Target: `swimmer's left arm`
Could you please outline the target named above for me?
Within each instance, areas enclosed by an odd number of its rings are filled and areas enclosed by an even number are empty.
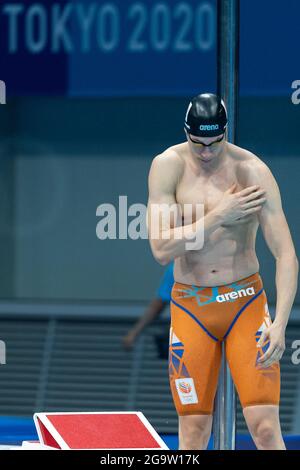
[[[297,288],[298,268],[298,262],[294,246],[290,232],[282,206],[280,192],[275,179],[270,170],[263,164],[256,173],[256,178],[260,179],[256,183],[266,190],[266,195],[267,199],[258,216],[261,228],[266,242],[276,261],[276,289],[277,295],[275,320],[272,325],[261,338],[258,346],[262,345],[267,336],[270,340],[270,345],[267,351],[259,361],[262,367],[268,367],[273,363],[281,359],[283,353],[285,348],[285,331],[296,293]]]

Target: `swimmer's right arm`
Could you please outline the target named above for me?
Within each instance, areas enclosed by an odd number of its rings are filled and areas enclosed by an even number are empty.
[[[200,218],[193,223],[184,226],[184,231],[182,228],[182,216],[179,207],[176,202],[175,193],[178,180],[180,176],[180,165],[175,156],[170,158],[164,158],[164,155],[160,155],[153,160],[149,175],[149,197],[148,204],[147,223],[150,243],[153,254],[156,259],[160,264],[165,265],[172,261],[172,260],[185,254],[187,250],[187,243],[194,243],[199,237],[199,231],[204,231],[204,240],[208,238],[212,232],[221,226],[223,219],[219,216],[217,212],[211,212]],[[163,217],[163,213],[166,214],[165,210],[169,211],[169,217]]]
[[[184,226],[182,230],[182,219],[180,208],[176,203],[175,192],[181,173],[181,166],[176,154],[167,156],[163,154],[158,156],[153,160],[149,175],[149,195],[147,221],[150,244],[154,256],[160,264],[165,265],[186,253],[188,243],[193,243],[200,240],[206,241],[213,232],[226,223],[231,223],[259,211],[265,201],[264,192],[257,186],[252,186],[235,194],[236,185],[232,185],[225,193],[221,201],[209,212],[192,223]],[[169,208],[169,217],[161,216]]]

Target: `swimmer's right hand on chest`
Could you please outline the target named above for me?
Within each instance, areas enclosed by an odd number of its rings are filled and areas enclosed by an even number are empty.
[[[223,225],[232,223],[259,212],[266,201],[265,191],[258,186],[254,186],[248,187],[238,192],[234,192],[237,186],[236,184],[233,184],[224,194],[220,201],[213,210],[221,219]]]

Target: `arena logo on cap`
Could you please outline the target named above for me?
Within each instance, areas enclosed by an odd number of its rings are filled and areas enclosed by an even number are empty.
[[[202,131],[212,131],[217,130],[219,129],[219,125],[217,124],[213,125],[200,125],[199,129]]]

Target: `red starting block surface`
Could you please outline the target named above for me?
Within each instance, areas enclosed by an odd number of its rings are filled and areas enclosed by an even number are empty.
[[[142,412],[71,412],[65,413],[61,412],[59,413],[35,413],[34,419],[40,442],[43,445],[62,450],[79,449],[129,449],[133,450],[142,449],[169,449],[145,417]]]

